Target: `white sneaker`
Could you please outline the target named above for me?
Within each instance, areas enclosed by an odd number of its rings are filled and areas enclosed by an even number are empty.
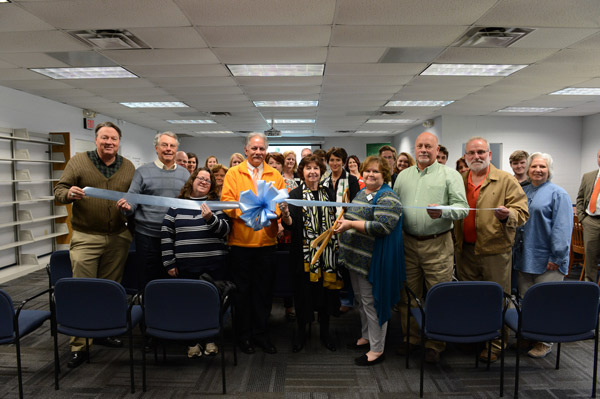
[[[533,358],[543,358],[548,355],[551,351],[553,346],[549,346],[541,342],[537,342],[532,349],[528,351],[528,356],[532,357]]]
[[[187,355],[189,357],[187,358],[200,357],[202,356],[202,348],[199,343],[194,346],[188,347]]]
[[[213,356],[217,354],[218,354],[218,347],[214,342],[210,342],[206,344],[204,352],[204,355],[209,356]]]

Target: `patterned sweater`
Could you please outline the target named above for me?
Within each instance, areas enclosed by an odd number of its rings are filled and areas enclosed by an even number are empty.
[[[390,234],[397,224],[401,214],[401,204],[397,195],[393,192],[384,192],[379,198],[377,204],[385,206],[381,208],[363,207],[365,208],[348,208],[344,216],[347,220],[353,220],[366,221],[365,226],[365,230],[367,234],[363,234],[354,229],[350,229],[341,234],[339,242],[340,248],[339,258],[342,264],[348,269],[365,276],[369,273],[375,238]],[[358,204],[371,204],[374,193],[367,195],[363,189],[356,196],[352,202]]]

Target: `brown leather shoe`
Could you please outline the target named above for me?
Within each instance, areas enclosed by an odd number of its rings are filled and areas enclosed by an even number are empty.
[[[480,354],[480,360],[486,363],[488,362],[488,352],[487,348],[484,348]],[[491,364],[497,361],[499,356],[492,350],[490,360],[489,358]]]
[[[430,348],[426,348],[425,357],[425,362],[428,363],[435,364],[439,363],[440,359],[440,352],[434,349]]]

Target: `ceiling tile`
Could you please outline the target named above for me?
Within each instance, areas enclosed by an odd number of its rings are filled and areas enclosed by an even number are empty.
[[[366,76],[387,76],[410,75],[418,74],[424,70],[428,64],[414,63],[382,64],[355,64],[326,63],[325,76],[341,76],[345,75]]]
[[[422,25],[416,26],[372,26],[370,25],[360,26],[338,25],[333,29],[331,44],[333,46],[342,46],[359,47],[363,46],[392,47],[439,47],[451,44],[467,30],[468,26],[426,26]]]
[[[205,42],[198,32],[193,27],[164,27],[160,28],[131,28],[128,30],[154,49],[187,48],[206,48],[207,46]]]
[[[334,18],[335,0],[279,0],[275,2],[268,0],[241,1],[237,0],[177,0],[177,3],[193,23],[197,25],[212,26],[257,25],[278,25],[282,26],[293,25],[316,25],[331,24]]]
[[[100,1],[78,0],[67,0],[63,1],[27,2],[19,3],[23,8],[47,22],[61,29],[119,29],[139,27],[189,26],[189,21],[181,10],[176,6],[172,0],[104,0]]]
[[[88,48],[76,39],[65,33],[57,31],[29,31],[25,32],[0,32],[0,53],[31,52],[73,51],[88,50]]]
[[[15,4],[3,4],[1,7],[2,11],[0,13],[0,32],[17,31],[21,31],[50,30],[54,30],[53,26],[46,23],[39,18],[29,13]]]
[[[216,27],[200,27],[198,28],[209,45],[213,47],[325,47],[329,44],[331,33],[331,26],[292,26],[238,26]]]
[[[229,64],[304,64],[325,63],[327,56],[327,47],[320,47],[300,48],[296,47],[288,48],[266,48],[216,48],[212,50],[222,63]]]
[[[6,61],[23,68],[56,68],[69,67],[69,65],[43,53],[0,53],[0,59]]]
[[[377,63],[386,51],[388,47],[330,47],[326,62],[337,63]]]
[[[229,72],[226,68],[219,64],[209,65],[192,65],[134,65],[126,67],[133,73],[141,77],[201,77],[214,76],[216,77],[229,76]]]
[[[514,48],[470,48],[454,47],[448,49],[435,59],[435,63],[451,63],[474,64],[530,64],[550,56],[558,51],[555,49],[536,49]]]
[[[190,64],[218,64],[219,62],[210,49],[167,49],[147,50],[138,49],[134,50],[122,50],[102,51],[100,53],[121,65],[167,65]]]

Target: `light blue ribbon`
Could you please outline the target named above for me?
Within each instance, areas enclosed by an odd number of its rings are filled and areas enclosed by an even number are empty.
[[[239,207],[242,212],[240,217],[245,223],[249,227],[256,231],[269,226],[272,219],[277,219],[276,210],[277,203],[281,202],[288,198],[288,194],[286,189],[282,189],[278,190],[274,187],[272,182],[266,182],[262,180],[257,180],[257,195],[251,190],[246,190],[240,193],[239,201]]]

